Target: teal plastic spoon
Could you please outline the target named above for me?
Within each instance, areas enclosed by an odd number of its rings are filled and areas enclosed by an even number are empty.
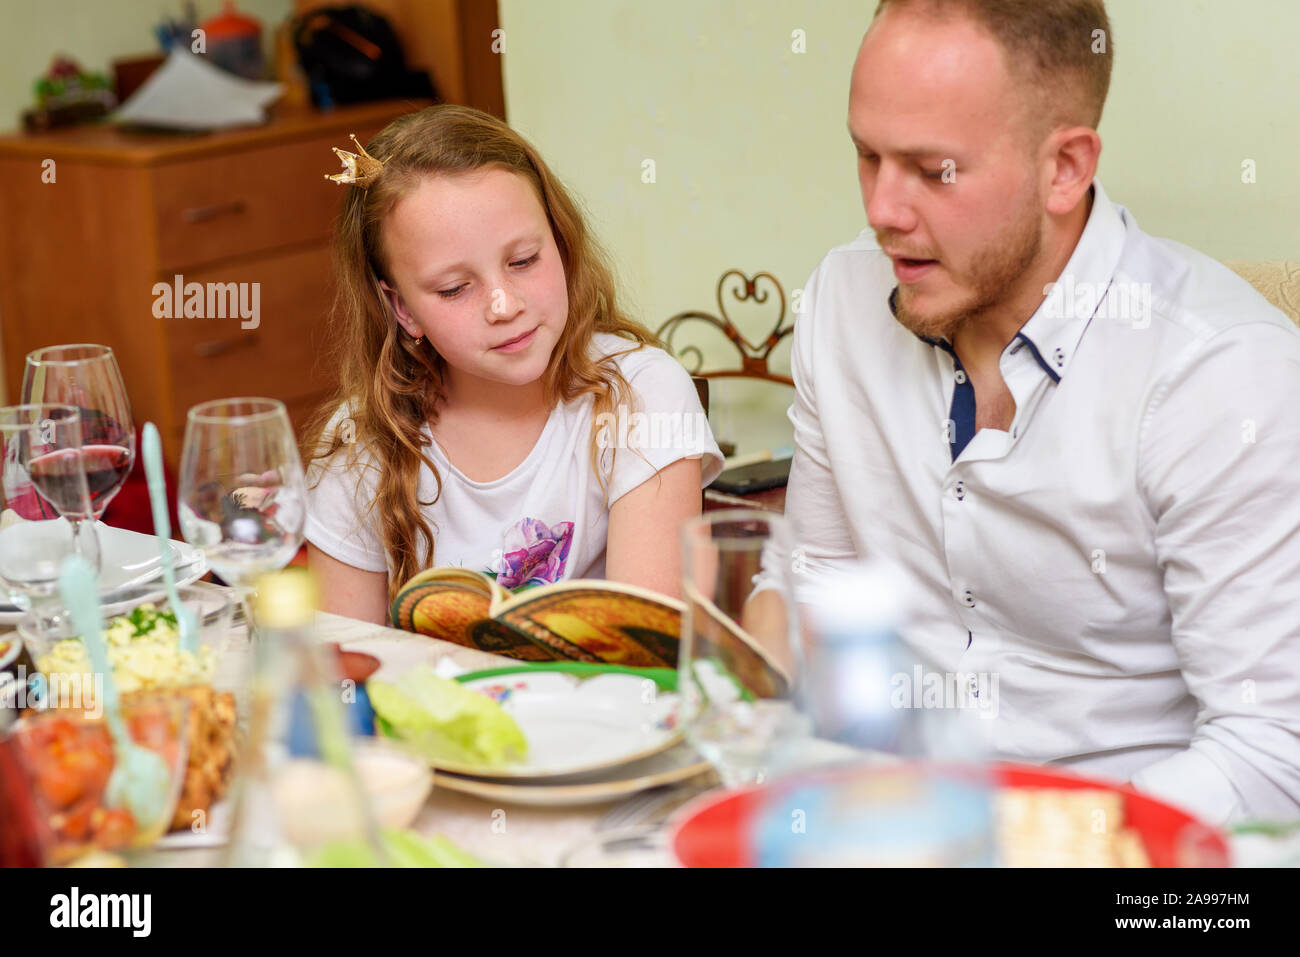
[[[180,638],[180,649],[193,654],[199,652],[199,626],[196,613],[181,603],[176,586],[170,523],[166,499],[160,435],[154,423],[146,422],[143,429],[142,452],[156,536],[159,541],[164,583],[171,608],[176,617]]]
[[[73,555],[65,559],[60,576],[60,593],[81,636],[93,669],[102,679],[102,692],[99,699],[114,744],[116,759],[106,787],[105,798],[107,806],[128,808],[141,829],[153,825],[166,813],[171,782],[167,766],[159,755],[136,744],[129,735],[121,711],[120,702],[106,643],[101,631],[97,575],[81,556]]]

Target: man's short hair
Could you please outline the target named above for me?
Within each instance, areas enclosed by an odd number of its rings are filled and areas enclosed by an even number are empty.
[[[877,19],[886,7],[906,8],[937,17],[964,14],[991,33],[1005,51],[1009,73],[1027,95],[1029,129],[1043,134],[1061,125],[1098,127],[1108,91],[1113,60],[1112,31],[1103,0],[881,0],[874,15]]]

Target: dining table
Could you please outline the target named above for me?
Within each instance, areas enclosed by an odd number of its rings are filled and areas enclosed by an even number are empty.
[[[686,805],[714,794],[722,785],[713,771],[655,789],[653,802],[644,798],[650,792],[574,806],[531,806],[489,800],[438,786],[439,773],[435,770],[432,790],[410,827],[423,836],[441,835],[488,866],[525,867],[559,867],[576,851],[585,850],[584,862],[590,862],[592,846],[632,825],[650,829],[663,826]],[[313,634],[318,642],[336,644],[344,651],[361,652],[378,660],[379,667],[372,677],[393,681],[415,666],[450,667],[457,673],[520,665],[517,660],[438,639],[332,613],[317,612]],[[128,864],[149,867],[210,867],[222,865],[228,846],[214,835],[209,840],[188,841],[188,846],[146,848],[129,854]],[[1275,863],[1296,854],[1297,834],[1284,844],[1235,835],[1231,841],[1236,865]],[[233,622],[224,648],[222,671],[228,674],[247,673],[253,644],[241,615]],[[674,863],[666,846],[666,831],[659,832],[662,852],[656,863],[671,867]],[[228,593],[232,589],[209,582],[198,582],[196,588]],[[888,756],[857,752],[860,758],[871,764]],[[8,630],[0,625],[0,639]]]
[[[563,867],[567,856],[623,829],[668,824],[686,807],[721,791],[722,784],[713,771],[657,789],[659,799],[636,806],[638,795],[616,797],[600,803],[563,807],[527,806],[492,801],[440,787],[436,770],[432,790],[410,828],[424,836],[441,835],[489,866],[524,867]],[[340,615],[318,611],[314,631],[316,640],[373,656],[381,664],[372,677],[391,681],[419,664],[435,668],[447,659],[459,670],[467,672],[523,664],[517,660],[438,639]],[[1288,860],[1295,866],[1298,834],[1280,842],[1256,835],[1231,834],[1229,840],[1236,866],[1269,866]],[[133,864],[154,867],[209,867],[221,864],[225,846],[147,851],[134,855]],[[252,644],[244,621],[234,622],[226,653],[230,664],[251,653]],[[857,751],[860,761],[872,764],[896,760],[887,755]],[[201,581],[198,588],[228,590],[223,586]],[[674,866],[666,846],[662,866]]]
[[[423,835],[442,835],[488,865],[534,867],[560,866],[566,854],[597,836],[610,811],[629,798],[618,797],[602,803],[568,807],[541,807],[497,803],[439,787],[436,770],[433,789],[411,828]],[[318,611],[313,634],[321,643],[336,643],[345,651],[363,652],[381,662],[373,677],[392,681],[419,664],[434,667],[448,658],[459,670],[472,671],[522,664],[516,660],[441,640],[336,614]],[[162,867],[208,867],[221,865],[226,849],[225,843],[169,849],[151,848],[131,854],[129,861],[133,866]],[[244,671],[253,646],[242,618],[232,624],[223,655],[222,672],[236,674]],[[711,771],[679,784],[681,796],[690,796],[719,783]],[[200,581],[196,588],[229,591],[225,586]],[[9,630],[0,625],[0,639]]]

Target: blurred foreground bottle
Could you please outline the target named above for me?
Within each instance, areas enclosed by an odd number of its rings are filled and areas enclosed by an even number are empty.
[[[249,734],[234,792],[235,813],[226,865],[237,867],[311,866],[326,862],[376,866],[387,862],[375,821],[356,772],[333,656],[312,634],[317,600],[315,581],[305,569],[291,568],[260,578],[252,607],[256,625]],[[294,701],[305,700],[317,753],[311,756],[295,755],[289,740],[302,732],[294,727]],[[346,849],[349,862],[338,861],[340,847]]]
[[[912,662],[900,638],[906,617],[906,584],[892,568],[878,564],[859,564],[848,567],[806,589],[800,598],[808,602],[810,630],[805,649],[808,663],[806,689],[808,713],[813,716],[818,736],[866,750],[904,756],[918,756],[921,749],[920,715],[912,709],[896,707],[893,691],[899,675],[910,677]]]
[[[911,620],[912,584],[895,566],[874,562],[855,565],[799,591],[807,610],[805,710],[814,720],[817,735],[866,751],[861,765],[793,780],[772,795],[755,834],[757,859],[762,866],[988,866],[994,861],[993,782],[987,767],[989,724],[979,712],[988,705],[989,687],[968,675],[928,672],[902,638]]]
[[[815,719],[817,735],[861,749],[911,759],[981,763],[989,759],[992,719],[996,717],[998,683],[989,676],[962,672],[941,673],[928,669],[902,637],[912,617],[913,585],[900,569],[882,562],[856,564],[802,591],[799,598],[809,604],[810,634],[806,637],[807,669],[807,711]]]

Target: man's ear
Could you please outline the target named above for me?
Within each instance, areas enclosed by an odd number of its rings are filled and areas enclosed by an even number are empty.
[[[1048,212],[1055,215],[1065,215],[1071,212],[1086,195],[1096,174],[1101,148],[1101,140],[1096,131],[1088,127],[1078,126],[1055,131],[1051,136],[1052,164],[1046,206]]]
[[[425,334],[412,318],[399,292],[391,287],[386,281],[381,279],[379,282],[380,290],[387,300],[391,310],[399,324],[412,338],[419,338]]]

